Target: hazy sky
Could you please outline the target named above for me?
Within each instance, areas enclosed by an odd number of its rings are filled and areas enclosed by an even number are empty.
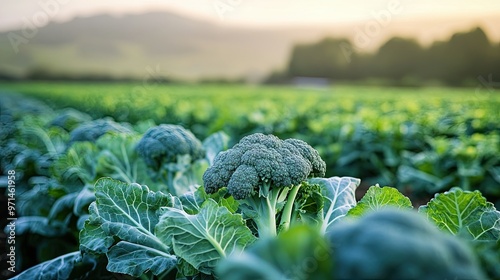
[[[223,24],[246,25],[281,25],[311,23],[351,22],[373,19],[374,15],[383,10],[390,12],[393,18],[445,17],[452,16],[480,17],[486,15],[500,15],[500,0],[438,0],[352,0],[348,1],[326,0],[180,0],[165,0],[161,1],[145,0],[0,0],[0,30],[12,29],[21,26],[24,20],[39,21],[41,26],[45,19],[44,14],[51,20],[67,20],[77,16],[87,16],[102,13],[120,14],[159,10],[168,10],[195,17],[211,20]]]

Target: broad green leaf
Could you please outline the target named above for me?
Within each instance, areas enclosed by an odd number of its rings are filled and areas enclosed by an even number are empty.
[[[82,251],[94,251],[98,253],[108,252],[108,270],[118,273],[125,273],[137,277],[151,268],[142,265],[138,265],[133,253],[118,257],[116,252],[123,252],[136,247],[138,256],[150,258],[154,265],[153,274],[157,275],[172,268],[176,258],[170,254],[171,248],[154,234],[154,230],[159,220],[159,208],[165,206],[174,206],[181,204],[171,196],[160,192],[150,192],[148,187],[133,183],[129,184],[107,178],[99,180],[95,185],[96,199],[89,207],[90,216],[83,229],[80,233],[80,244]],[[115,237],[122,241],[110,248]]]
[[[332,262],[330,250],[326,241],[316,228],[301,225],[297,227],[292,227],[287,231],[280,234],[275,238],[259,240],[244,252],[232,255],[220,262],[216,269],[217,276],[226,280],[257,279],[275,280],[276,279],[331,279],[332,271]]]
[[[182,207],[186,213],[193,215],[198,213],[202,205],[206,200],[210,198],[217,202],[219,206],[223,206],[227,208],[231,213],[235,213],[238,209],[239,203],[231,196],[225,197],[228,193],[227,188],[223,188],[219,189],[216,193],[210,195],[206,193],[203,187],[199,187],[194,191],[186,193],[178,197],[182,204]]]
[[[82,262],[89,264],[93,267],[95,267],[95,260],[88,258],[82,258],[81,253],[78,251],[63,255],[59,257],[32,267],[20,274],[15,277],[11,278],[11,280],[20,280],[24,279],[37,280],[46,280],[44,279],[59,280],[74,279],[72,273],[74,268],[77,263]]]
[[[185,276],[194,276],[200,273],[198,270],[184,260],[183,259],[179,259],[177,265],[177,274],[176,278],[179,279],[183,279],[187,277]]]
[[[321,186],[321,193],[324,198],[324,205],[322,210],[320,220],[321,230],[322,234],[328,232],[333,224],[341,218],[345,216],[350,209],[356,205],[355,189],[360,185],[360,179],[349,177],[333,177],[329,178],[313,178],[308,181],[312,184],[317,184]]]
[[[172,185],[171,193],[175,195],[180,196],[186,193],[194,191],[201,185],[203,174],[209,166],[208,161],[204,159],[193,161],[190,155],[177,155],[177,163],[168,163],[164,164],[166,170],[172,174],[168,176],[173,176],[173,180],[170,184]]]
[[[390,187],[385,187],[381,188],[378,184],[374,186],[371,186],[361,200],[357,204],[356,206],[350,209],[347,215],[350,216],[361,216],[368,212],[378,210],[384,207],[389,206],[397,208],[412,208],[412,205],[410,199],[400,193],[397,189]]]
[[[90,214],[88,220],[85,221],[84,226],[79,235],[80,249],[83,253],[89,252],[94,253],[100,254],[107,253],[109,248],[113,245],[114,241],[113,235],[108,232],[102,227],[103,223],[102,219],[100,217],[98,208],[96,204],[92,203],[89,207],[89,212]]]
[[[496,210],[492,203],[486,201],[486,200],[479,191],[464,191],[459,188],[453,188],[449,191],[438,194],[426,205],[419,208],[419,212],[426,214],[429,219],[436,223],[439,228],[453,234],[470,238],[474,240],[490,240],[495,241],[500,238],[500,211]]]
[[[43,236],[50,237],[62,236],[66,234],[68,230],[62,223],[56,221],[51,223],[48,218],[44,217],[34,216],[24,216],[17,219],[15,223],[15,228],[16,234],[21,235],[29,233],[38,234]],[[5,232],[9,232],[7,228],[10,225],[6,225]]]
[[[52,167],[51,173],[62,183],[66,183],[66,184],[80,180],[81,182],[88,183],[94,183],[96,178],[96,164],[95,160],[98,154],[98,148],[93,143],[87,142],[76,142],[67,151],[67,152],[55,161]]]
[[[15,197],[17,201],[16,206],[16,211],[19,216],[47,216],[50,210],[56,199],[50,195],[50,191],[56,188],[61,188],[55,179],[51,179],[46,177],[37,176],[35,177],[31,177],[28,184],[29,190],[22,192],[22,196]],[[0,186],[7,186],[8,182],[7,180],[8,176],[5,176],[5,182],[0,182]],[[45,199],[40,199],[41,196]]]
[[[484,272],[488,275],[489,279],[500,279],[500,240],[495,241],[481,241],[471,242],[470,244],[479,260]]]
[[[78,219],[76,223],[76,228],[79,232],[80,231],[84,228],[85,222],[89,219],[90,215],[88,214],[82,214],[82,215],[78,217]]]
[[[140,135],[126,134],[108,133],[99,138],[96,142],[99,152],[96,162],[96,172],[99,177],[104,176],[123,181],[127,183],[138,183],[150,185],[152,181],[148,175],[146,166],[144,161],[140,160],[135,148],[140,139]]]
[[[193,215],[198,213],[203,203],[208,197],[208,196],[204,190],[204,189],[201,187],[194,191],[188,192],[180,196],[179,197],[180,202],[181,200],[183,210],[187,213]]]
[[[155,276],[163,273],[167,270],[175,267],[177,262],[176,256],[171,255],[167,255],[163,252],[150,247],[128,242],[121,241],[112,247],[107,254],[109,263],[107,269],[112,272],[123,273],[136,276],[140,276],[146,271],[151,271]]]
[[[77,216],[86,215],[88,212],[88,208],[91,202],[95,201],[94,187],[92,186],[94,185],[86,184],[78,194],[78,195],[75,200],[73,207],[73,213]]]
[[[236,213],[240,205],[238,201],[233,198],[235,197],[228,195],[227,187],[226,189],[225,187],[220,189],[215,193],[211,194],[210,193],[209,197],[217,202],[221,207],[225,207],[232,213]],[[204,188],[202,187],[201,187],[197,189],[205,192]]]
[[[58,199],[53,205],[48,216],[49,220],[56,220],[65,221],[70,218],[73,213],[73,209],[76,197],[78,196],[78,193],[70,193]]]
[[[202,142],[203,147],[206,152],[206,157],[208,160],[211,166],[215,157],[218,153],[227,149],[228,148],[228,144],[230,139],[228,135],[222,131],[211,134],[208,138],[207,138]]]
[[[191,215],[180,209],[169,207],[164,208],[160,223],[156,226],[156,231],[160,239],[169,245],[173,246],[173,250],[177,256],[183,259],[201,272],[207,274],[211,274],[218,261],[238,249],[243,249],[257,239],[252,234],[249,228],[246,227],[241,215],[232,213],[225,207],[220,207],[213,199],[208,199],[202,206],[198,214]]]
[[[454,174],[448,174],[445,176],[434,175],[415,168],[410,166],[403,165],[398,168],[398,180],[403,183],[409,183],[416,189],[424,189],[428,191],[426,192],[433,193],[447,189],[451,185],[452,185],[455,178]]]

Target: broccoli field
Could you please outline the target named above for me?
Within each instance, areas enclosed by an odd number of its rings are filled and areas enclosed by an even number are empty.
[[[23,279],[405,279],[500,279],[500,193],[500,96],[497,91],[485,87],[469,88],[392,88],[341,85],[318,89],[283,86],[259,86],[196,84],[82,83],[30,82],[0,84],[0,170],[2,217],[2,278]]]

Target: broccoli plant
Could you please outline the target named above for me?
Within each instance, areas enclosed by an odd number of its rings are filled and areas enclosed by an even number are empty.
[[[178,125],[167,124],[163,124],[158,126],[150,128],[143,136],[136,147],[137,152],[149,168],[154,179],[158,181],[163,181],[168,187],[171,194],[179,195],[192,190],[200,183],[201,179],[202,170],[204,171],[208,164],[205,158],[205,151],[201,142],[189,131]]]
[[[223,187],[227,187],[229,193],[240,202],[240,207],[244,215],[254,221],[258,231],[259,237],[275,236],[280,229],[285,230],[289,227],[296,199],[303,182],[309,177],[321,177],[325,175],[326,166],[316,150],[305,142],[297,139],[282,140],[275,136],[258,133],[243,137],[240,142],[230,149],[217,155],[211,167],[207,169],[203,176],[204,186],[207,193],[214,193]],[[280,217],[280,221],[277,225],[277,217]],[[309,191],[313,188],[305,188]]]

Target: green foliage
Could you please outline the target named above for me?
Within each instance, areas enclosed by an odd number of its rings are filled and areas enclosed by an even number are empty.
[[[82,259],[81,253],[78,251],[63,255],[52,260],[43,263],[31,268],[27,270],[22,274],[16,277],[10,278],[13,280],[31,279],[35,280],[52,279],[71,279],[84,278],[88,276],[89,272],[79,274],[73,273],[76,265],[83,266],[88,266],[89,270],[90,271],[96,268],[96,261],[91,258]]]
[[[486,201],[479,191],[464,191],[459,188],[454,188],[446,192],[437,194],[428,204],[419,208],[419,211],[423,213],[441,229],[449,232],[455,235],[459,235],[474,240],[478,240],[495,241],[500,239],[500,211],[496,210],[492,203]]]
[[[410,200],[402,194],[396,189],[391,187],[382,187],[375,185],[376,186],[371,186],[363,197],[357,204],[355,207],[351,208],[347,214],[349,216],[361,216],[372,211],[377,211],[385,207],[392,207],[400,209],[412,208],[412,204]]]
[[[272,239],[264,239],[260,240],[247,250],[241,253],[232,254],[219,263],[216,271],[217,275],[221,279],[234,280],[244,280],[263,279],[267,280],[284,279],[331,279],[332,269],[332,263],[331,254],[326,241],[320,233],[314,228],[303,225],[297,227],[293,227],[288,231]]]
[[[60,127],[70,132],[76,128],[81,124],[92,120],[92,118],[88,115],[72,108],[67,108],[60,112],[48,125],[53,126]]]
[[[335,226],[327,237],[330,242],[334,261],[334,273],[333,278],[338,279],[460,279],[485,279],[474,255],[466,245],[457,238],[439,231],[435,226],[420,215],[410,210],[397,210],[388,208],[368,213],[359,219],[353,220],[345,220]]]
[[[219,206],[215,201],[208,199],[202,205],[198,213],[194,215],[187,214],[183,209],[173,208],[164,208],[160,223],[157,226],[158,237],[162,240],[166,240],[168,245],[173,247],[173,250],[176,256],[183,259],[199,271],[206,274],[211,274],[217,263],[222,258],[224,258],[239,249],[243,249],[250,244],[256,239],[245,225],[241,215],[231,213],[227,208]]]
[[[136,184],[126,184],[109,179],[100,179],[96,184],[95,189],[96,201],[90,205],[90,216],[80,234],[80,247],[83,252],[93,254],[106,253],[108,260],[107,269],[112,272],[127,274],[137,277],[150,270],[155,276],[173,268],[176,263],[176,257],[170,254],[170,248],[164,239],[160,239],[155,233],[155,228],[160,220],[160,208],[168,205],[173,206],[181,204],[171,196],[160,192],[154,193],[149,190],[147,186],[143,186]],[[115,237],[120,241],[115,244]]]
[[[95,142],[98,138],[105,134],[109,132],[126,133],[132,133],[131,129],[126,126],[120,124],[115,122],[110,118],[105,118],[83,123],[70,132],[70,142],[87,141],[91,142]]]
[[[321,208],[317,219],[320,227],[320,232],[325,233],[330,231],[332,226],[340,219],[346,215],[350,209],[356,205],[356,201],[355,192],[360,183],[359,179],[348,177],[333,177],[329,178],[314,178],[309,180],[309,183],[313,184],[317,184],[321,186],[321,194],[323,198],[323,207]]]
[[[53,278],[68,279],[109,279],[138,277],[152,279],[213,279],[216,263],[232,256],[247,256],[252,260],[241,273],[252,272],[255,267],[287,275],[287,263],[298,269],[302,258],[308,259],[310,251],[304,249],[324,243],[316,237],[331,234],[359,209],[370,209],[382,204],[410,206],[408,200],[391,188],[371,188],[360,202],[354,198],[361,180],[350,177],[313,178],[301,181],[298,186],[286,186],[273,193],[274,185],[254,179],[260,175],[252,164],[237,175],[233,186],[248,187],[255,195],[244,203],[236,198],[227,183],[208,194],[199,184],[204,173],[229,146],[244,136],[258,132],[286,138],[302,139],[307,142],[284,140],[298,150],[292,154],[304,159],[310,154],[313,145],[327,164],[326,175],[340,174],[364,178],[364,186],[379,184],[395,186],[418,206],[430,196],[459,185],[463,190],[452,189],[435,197],[421,211],[450,237],[473,249],[488,277],[498,279],[498,212],[489,201],[494,202],[499,198],[499,169],[498,98],[492,93],[486,99],[466,89],[411,89],[386,89],[337,87],[334,93],[286,88],[262,88],[258,90],[236,86],[221,87],[210,85],[201,88],[172,85],[171,95],[153,91],[151,95],[138,97],[128,93],[126,85],[65,85],[39,86],[21,83],[17,87],[31,88],[30,94],[41,96],[56,105],[82,107],[94,118],[109,116],[132,123],[128,132],[107,132],[94,141],[70,141],[71,127],[88,122],[74,118],[63,128],[52,123],[59,113],[38,102],[20,96],[6,97],[0,94],[0,172],[14,169],[16,173],[16,209],[17,213],[16,260],[18,270],[26,272],[17,279],[46,274]],[[136,150],[137,144],[149,128],[164,122],[181,124],[202,140],[205,155],[193,162],[190,156],[181,156],[160,168],[161,176],[157,177]],[[282,149],[279,156],[269,160],[269,154],[249,153],[244,162],[250,163],[249,154],[266,159],[256,162],[273,167],[258,169],[271,172],[285,160],[287,172],[302,160],[291,161]],[[276,231],[277,237],[264,240],[256,221]],[[176,169],[172,177],[175,193],[169,191],[163,179],[169,169]],[[366,248],[359,256],[351,249],[354,258],[371,254],[377,259],[386,253]],[[301,178],[300,173],[287,173],[290,178],[280,177],[281,182]],[[322,271],[310,271],[314,277],[321,278]],[[225,231],[245,236],[237,240]],[[375,211],[366,211],[355,224]],[[364,269],[370,261],[355,263]],[[60,275],[51,268],[56,265],[62,269]],[[131,100],[116,107],[116,100]],[[285,256],[282,263],[271,256]],[[7,182],[7,176],[0,176],[0,182]],[[103,87],[111,94],[102,95]],[[267,245],[273,251],[265,253]],[[203,251],[211,256],[204,259]]]
[[[205,139],[202,144],[203,148],[206,152],[206,157],[209,162],[210,165],[212,165],[215,158],[219,152],[224,151],[228,149],[228,145],[231,137],[222,131],[218,132],[214,133]]]

